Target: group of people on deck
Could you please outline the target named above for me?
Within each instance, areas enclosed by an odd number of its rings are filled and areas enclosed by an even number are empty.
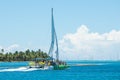
[[[44,68],[44,66],[49,66],[62,65],[66,65],[66,63],[62,61],[58,61],[48,60],[37,60],[35,61],[31,61],[29,64],[30,68],[35,67],[40,68]]]

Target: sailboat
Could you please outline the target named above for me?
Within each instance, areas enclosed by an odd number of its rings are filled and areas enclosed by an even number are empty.
[[[29,68],[46,68],[47,66],[48,69],[52,69],[51,68],[55,70],[60,70],[68,68],[68,64],[67,66],[66,62],[62,61],[59,60],[59,53],[58,42],[56,33],[54,25],[53,8],[52,7],[51,12],[51,35],[52,33],[51,38],[51,43],[50,48],[48,53],[49,57],[47,58],[36,58],[35,57],[34,62],[30,62],[29,65],[30,65]],[[54,53],[54,49],[56,49],[55,51]],[[55,53],[55,57],[54,55]]]
[[[55,68],[53,69],[57,70],[64,69],[68,68],[68,64],[67,66],[66,62],[62,61],[59,60],[59,51],[58,44],[57,35],[55,29],[54,22],[53,9],[52,7],[51,12],[51,17],[52,15],[51,20],[52,18],[51,23],[51,34],[52,32],[51,38],[52,36],[51,44],[48,54],[48,55],[55,60],[52,62],[56,64],[52,66]],[[53,47],[56,47],[55,54],[56,55],[54,59],[53,53],[54,55],[54,50],[55,48]]]

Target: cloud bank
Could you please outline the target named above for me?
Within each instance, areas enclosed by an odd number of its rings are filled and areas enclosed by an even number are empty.
[[[114,30],[110,30],[112,31],[101,34],[97,32],[91,32],[86,25],[81,25],[77,30],[75,33],[69,33],[63,36],[64,37],[60,40],[59,41],[60,53],[61,59],[72,60],[117,60],[119,59],[120,49],[119,50],[120,44],[120,31]]]

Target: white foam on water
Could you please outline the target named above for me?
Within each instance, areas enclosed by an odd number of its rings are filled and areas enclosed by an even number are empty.
[[[51,70],[53,68],[51,67],[47,67],[47,66],[43,68],[33,68],[25,67],[13,68],[0,69],[0,72],[8,72],[21,71],[25,71],[23,72],[28,71],[43,70]]]
[[[20,71],[29,71],[40,70],[36,68],[34,68],[22,67],[18,67],[20,68],[14,68],[4,69],[0,70],[0,72],[7,72]]]

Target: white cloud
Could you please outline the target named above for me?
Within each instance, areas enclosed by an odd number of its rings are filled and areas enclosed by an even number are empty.
[[[14,44],[12,45],[11,45],[5,49],[8,53],[9,52],[17,50],[19,47],[19,45],[18,44]]]
[[[4,49],[4,53],[9,52],[10,52],[14,51],[19,50],[20,46],[18,44],[14,44],[7,47],[4,47],[0,46],[0,49]]]
[[[82,26],[78,28],[76,32],[72,34],[72,33],[67,34],[63,36],[63,37],[59,42],[60,51],[61,55],[60,55],[62,59],[76,59],[74,60],[81,59],[87,60],[90,59],[99,59],[110,60],[108,59],[112,60],[116,60],[118,57],[119,52],[120,54],[119,46],[120,48],[120,31],[113,30],[107,33],[99,34],[101,33],[95,32],[91,32],[88,28],[87,26],[83,25]]]
[[[2,49],[2,46],[0,46],[0,49]]]

